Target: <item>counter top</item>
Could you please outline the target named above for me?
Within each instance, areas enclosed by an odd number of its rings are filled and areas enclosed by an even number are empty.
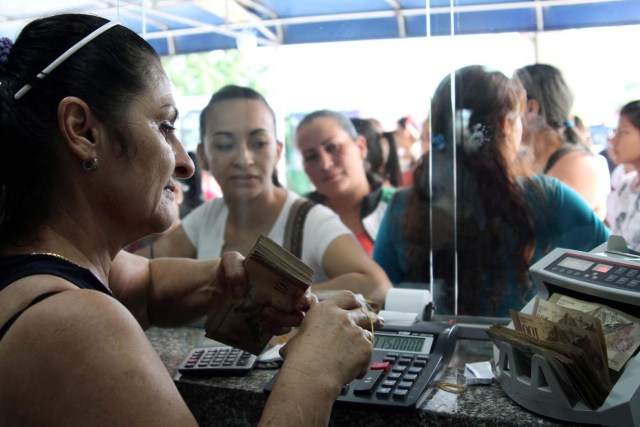
[[[201,426],[248,426],[257,424],[266,400],[263,390],[264,386],[277,371],[271,370],[255,369],[245,376],[192,377],[182,376],[176,370],[191,348],[202,343],[203,331],[196,328],[180,328],[170,329],[152,328],[147,331],[148,337],[175,381],[178,389]],[[364,409],[336,405],[332,412],[331,425],[368,426],[407,426],[431,424],[465,426],[543,426],[568,425],[531,413],[519,406],[506,395],[498,383],[488,385],[478,385],[468,386],[463,394],[453,394],[432,386],[430,395],[420,409],[400,412],[368,407]],[[465,363],[487,360],[491,357],[492,347],[490,341],[458,340],[455,354],[440,380],[464,385],[463,367]]]

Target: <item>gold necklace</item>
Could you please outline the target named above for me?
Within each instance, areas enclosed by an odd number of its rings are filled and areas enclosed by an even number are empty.
[[[59,254],[50,252],[34,252],[30,254],[33,255],[43,255],[47,256],[54,257],[67,262],[80,268],[85,268],[78,264]]]

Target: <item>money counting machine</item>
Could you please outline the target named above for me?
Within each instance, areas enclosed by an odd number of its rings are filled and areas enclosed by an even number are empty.
[[[595,410],[580,402],[571,402],[564,393],[557,378],[544,357],[536,355],[525,361],[509,343],[499,342],[496,367],[503,390],[518,404],[535,413],[557,419],[578,423],[617,426],[640,426],[640,355],[637,351],[627,362],[611,391],[601,407]],[[555,292],[581,300],[603,304],[636,317],[640,314],[640,253],[629,250],[621,236],[611,236],[609,242],[597,247],[590,252],[584,252],[559,248],[552,251],[530,268],[531,277],[538,288],[538,297],[546,300]],[[532,314],[535,298],[523,308],[522,312]]]

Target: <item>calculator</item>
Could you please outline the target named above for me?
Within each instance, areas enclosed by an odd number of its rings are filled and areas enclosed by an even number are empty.
[[[229,374],[241,375],[250,372],[254,366],[257,360],[257,356],[245,351],[229,346],[211,346],[209,347],[197,347],[193,348],[183,362],[179,365],[178,370],[181,374],[196,375],[206,375]]]
[[[374,405],[379,407],[414,408],[421,406],[428,395],[428,387],[443,368],[447,366],[454,352],[459,326],[430,322],[419,322],[410,326],[399,326],[387,325],[375,332],[374,349],[369,370],[363,378],[355,379],[345,386],[336,400],[336,404],[359,405]],[[265,394],[271,392],[276,376],[265,385]]]

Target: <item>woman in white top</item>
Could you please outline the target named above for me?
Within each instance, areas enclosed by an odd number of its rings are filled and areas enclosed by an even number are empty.
[[[201,115],[200,122],[201,143],[198,148],[204,163],[203,168],[208,168],[222,188],[223,198],[206,202],[184,218],[181,226],[156,241],[153,256],[177,256],[204,259],[219,257],[223,252],[236,251],[246,255],[261,234],[266,234],[282,246],[284,239],[284,231],[293,203],[299,196],[279,186],[275,177],[275,170],[284,145],[276,139],[274,113],[262,95],[252,89],[238,86],[227,86],[214,94]],[[332,211],[322,205],[313,205],[304,220],[301,259],[316,270],[313,291],[345,289],[362,294],[371,301],[382,304],[391,284],[383,270],[365,254],[351,232]]]
[[[631,247],[635,250],[640,250],[640,182],[637,177],[640,169],[640,101],[634,101],[627,104],[621,109],[616,132],[611,141],[612,148],[616,161],[620,164],[627,164],[633,166],[633,171],[625,174],[609,196],[607,217],[612,233],[623,236]]]

